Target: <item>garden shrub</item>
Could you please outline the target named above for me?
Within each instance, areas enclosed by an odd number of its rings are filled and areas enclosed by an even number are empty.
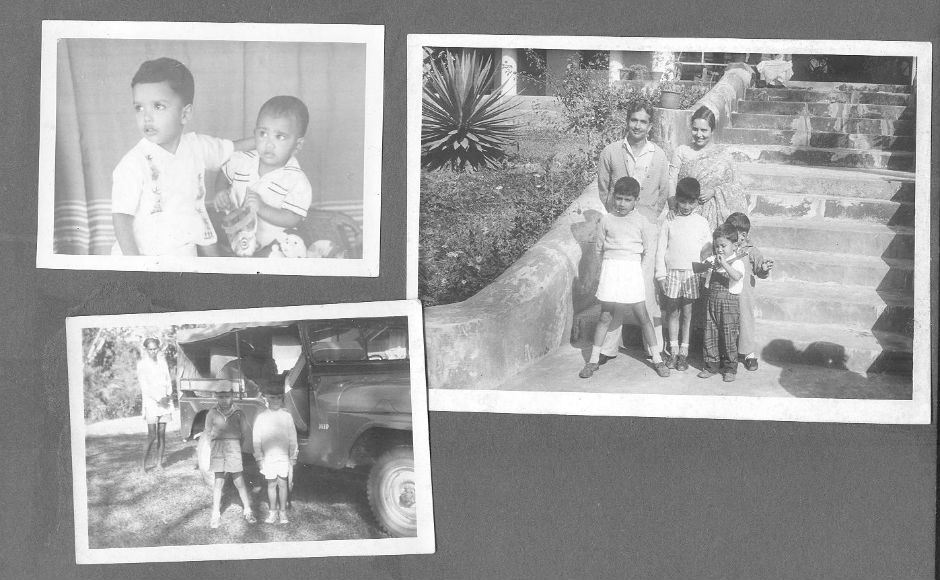
[[[456,170],[477,169],[497,165],[506,155],[506,149],[515,139],[516,127],[510,114],[515,105],[512,101],[501,98],[501,90],[490,89],[498,72],[492,61],[472,52],[462,52],[448,57],[429,60],[424,78],[421,145],[423,166],[431,170],[446,167]]]
[[[419,296],[426,306],[458,302],[470,297],[490,283],[517,260],[549,230],[556,219],[580,193],[586,182],[586,173],[594,171],[593,161],[587,168],[575,157],[560,165],[549,159],[538,172],[524,172],[508,167],[473,173],[444,171],[422,174],[421,223],[419,277]]]

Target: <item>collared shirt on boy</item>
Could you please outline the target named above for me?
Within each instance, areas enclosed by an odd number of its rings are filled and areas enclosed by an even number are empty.
[[[627,140],[623,139],[614,142],[604,148],[599,157],[597,170],[599,195],[602,202],[606,203],[612,193],[617,180],[623,177],[632,177],[640,183],[640,192],[637,203],[651,208],[658,214],[664,209],[669,193],[669,162],[662,148],[648,141],[638,154],[634,154],[631,146]]]
[[[232,200],[238,206],[242,205],[249,189],[255,190],[266,205],[279,209],[285,209],[305,219],[313,200],[312,186],[295,158],[291,157],[284,166],[270,171],[263,176],[259,175],[259,157],[257,151],[235,152],[229,161],[223,166],[222,171],[232,185]],[[270,223],[258,217],[256,238],[260,247],[269,245],[285,228]]]
[[[112,212],[134,216],[133,228],[135,240],[141,255],[165,255],[188,256],[195,255],[196,246],[216,243],[216,235],[205,208],[205,175],[207,171],[217,171],[232,154],[234,147],[232,141],[193,133],[184,133],[174,154],[146,139],[141,139],[121,160],[113,171]],[[120,254],[120,248],[116,243],[111,253]]]

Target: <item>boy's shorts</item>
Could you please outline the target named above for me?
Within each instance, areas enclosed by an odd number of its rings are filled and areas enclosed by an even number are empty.
[[[700,276],[696,274],[691,270],[681,270],[669,269],[667,273],[666,281],[663,285],[663,292],[666,297],[672,299],[684,298],[695,300],[700,297],[699,287],[701,280]]]
[[[216,439],[211,442],[211,449],[209,471],[216,472],[222,472],[237,473],[243,471],[241,447],[240,441],[236,439]]]
[[[273,480],[279,477],[286,479],[288,476],[291,466],[288,458],[279,458],[267,459],[262,460],[261,473],[266,480]]]

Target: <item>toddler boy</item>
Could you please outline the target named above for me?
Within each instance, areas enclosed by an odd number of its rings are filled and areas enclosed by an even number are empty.
[[[222,169],[214,205],[221,212],[243,207],[252,209],[257,215],[256,243],[258,248],[269,246],[286,229],[298,226],[305,217],[312,202],[312,187],[293,154],[302,148],[309,121],[308,109],[302,101],[292,96],[275,96],[263,104],[259,112],[254,133],[256,150],[235,153]]]
[[[113,171],[112,216],[116,240],[112,253],[125,255],[196,256],[197,252],[203,255],[216,255],[216,235],[205,208],[205,173],[218,170],[233,153],[233,141],[183,131],[193,115],[194,80],[191,72],[181,63],[168,57],[143,62],[131,82],[135,116],[142,138],[121,160]]]
[[[753,294],[756,281],[755,277],[763,279],[767,278],[774,265],[774,261],[763,256],[759,249],[754,246],[749,239],[750,223],[749,219],[744,213],[736,212],[728,216],[724,223],[736,229],[738,237],[736,254],[744,259],[745,272],[743,288],[739,296],[740,312],[740,328],[738,352],[745,355],[744,368],[752,372],[759,367],[757,355],[755,351],[755,337],[754,305]]]

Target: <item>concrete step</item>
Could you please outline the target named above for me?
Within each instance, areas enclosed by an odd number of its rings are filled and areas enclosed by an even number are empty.
[[[758,319],[810,324],[841,324],[849,327],[903,333],[913,318],[913,294],[890,291],[879,291],[869,287],[815,282],[774,280],[759,281],[754,295],[755,313]]]
[[[736,168],[736,175],[745,190],[753,194],[755,191],[768,190],[777,192],[887,200],[898,202],[913,202],[915,181],[913,173],[890,171],[875,171],[855,168],[794,166],[757,163],[737,163]]]
[[[737,112],[745,114],[788,115],[806,115],[814,117],[879,119],[894,120],[914,120],[916,116],[915,107],[906,105],[892,105],[858,104],[835,102],[804,102],[739,100],[737,104]]]
[[[723,130],[722,140],[727,143],[760,145],[767,144],[800,147],[829,148],[838,148],[852,150],[908,151],[913,152],[915,148],[915,141],[913,136],[902,136],[858,134],[839,132],[826,132],[802,129],[737,128]]]
[[[760,358],[769,363],[779,365],[787,363],[803,364],[836,369],[846,369],[860,373],[888,373],[910,376],[913,370],[912,351],[913,340],[904,334],[848,328],[844,325],[808,324],[763,320],[757,320],[755,334]]]
[[[796,88],[809,89],[821,91],[827,91],[840,90],[878,92],[903,93],[911,94],[913,86],[909,85],[889,84],[835,82],[829,81],[792,81],[788,83],[788,88]]]
[[[914,226],[914,204],[910,202],[897,202],[886,200],[838,196],[780,192],[769,190],[750,191],[749,216],[784,217],[810,220],[827,218],[838,219],[848,219],[871,223],[910,226]]]
[[[840,133],[895,136],[913,136],[915,127],[911,120],[878,119],[849,117],[812,116],[797,114],[768,114],[742,113],[738,112],[731,115],[732,126],[737,129],[770,129],[828,133]]]
[[[893,226],[849,220],[801,220],[786,218],[774,218],[755,216],[752,220],[751,238],[759,248],[770,247],[798,250],[815,251],[878,257],[886,259],[914,259],[914,228],[907,226]]]
[[[854,286],[865,286],[877,290],[913,294],[914,272],[913,259],[884,259],[879,257],[850,254],[837,254],[829,252],[760,247],[764,256],[774,260],[774,266],[768,283],[780,281],[812,282]],[[766,283],[759,279],[757,283],[761,287]]]
[[[808,165],[820,167],[847,167],[885,169],[905,171],[915,171],[915,157],[912,151],[889,151],[834,148],[821,148],[772,144],[762,145],[753,145],[730,143],[728,145],[737,162],[753,162],[776,163],[795,165]]]
[[[821,90],[793,88],[795,89],[748,88],[745,95],[745,100],[762,101],[817,102],[906,106],[911,104],[911,95],[907,93],[861,91]]]

